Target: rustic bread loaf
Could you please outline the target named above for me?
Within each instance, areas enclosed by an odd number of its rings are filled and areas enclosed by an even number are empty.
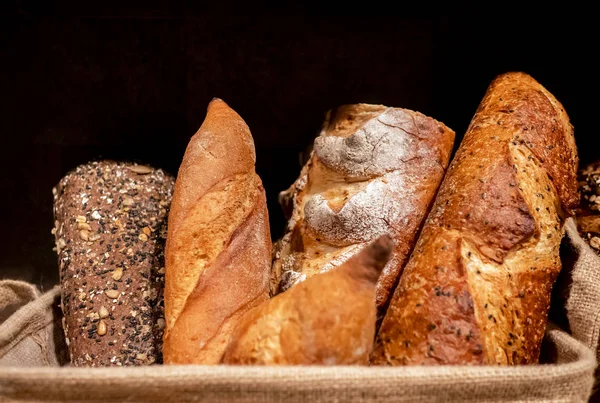
[[[241,320],[232,337],[222,361],[227,364],[268,365],[367,365],[373,344],[376,317],[375,292],[376,282],[392,251],[394,241],[385,234],[336,268],[319,276],[315,276],[249,311]]]
[[[588,243],[597,254],[600,254],[600,160],[588,165],[579,172],[579,188],[581,199],[581,203],[576,213],[576,219],[578,230],[583,239]]]
[[[255,172],[255,153],[253,140],[249,128],[240,116],[219,99],[214,99],[209,105],[205,121],[189,143],[179,170],[170,214],[166,252],[166,283],[165,294],[166,326],[163,351],[165,363],[219,364],[232,330],[244,313],[268,298],[268,291],[271,256],[271,243],[265,193],[260,179]]]
[[[55,237],[60,269],[63,324],[72,366],[114,366],[143,365],[161,361],[162,335],[165,323],[163,301],[164,267],[164,244],[166,236],[166,220],[175,180],[161,171],[146,166],[110,161],[99,161],[80,166],[65,176],[53,190],[54,195]]]
[[[341,264],[371,241],[386,233],[391,234],[395,241],[394,251],[377,284],[377,307],[383,312],[415,240],[416,235],[429,208],[447,167],[454,142],[454,132],[440,122],[413,111],[376,105],[359,104],[339,107],[328,113],[320,135],[315,141],[312,154],[296,182],[286,191],[281,193],[280,200],[284,209],[291,215],[285,235],[276,245],[271,284],[271,295],[283,291],[315,274],[327,271]]]
[[[565,218],[572,213],[578,202],[576,173],[578,161],[572,126],[562,105],[541,85],[525,73],[508,73],[498,77],[492,82],[471,123],[444,180],[377,335],[371,364],[390,365],[417,364],[528,364],[537,362],[546,325],[552,287],[561,267],[559,252]]]

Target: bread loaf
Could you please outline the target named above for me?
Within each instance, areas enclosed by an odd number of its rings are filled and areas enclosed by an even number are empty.
[[[377,307],[383,312],[419,230],[448,164],[454,141],[454,132],[440,122],[413,111],[376,105],[358,104],[341,107],[328,112],[320,136],[315,139],[313,153],[296,182],[279,196],[281,203],[291,215],[285,235],[276,247],[271,288],[271,294],[283,291],[315,274],[327,271],[341,264],[378,236],[388,233],[395,239],[394,251],[377,284]]]
[[[219,364],[231,331],[244,313],[268,298],[268,291],[271,255],[271,244],[265,194],[260,178],[255,173],[255,153],[253,140],[248,127],[240,116],[219,99],[214,99],[209,105],[205,121],[189,142],[178,173],[170,215],[166,252],[166,283],[165,294],[166,326],[163,351],[165,363]]]
[[[508,73],[498,77],[492,82],[471,123],[444,180],[377,335],[371,363],[381,365],[426,364],[529,364],[537,362],[546,325],[552,287],[561,267],[559,252],[565,218],[572,214],[578,202],[576,173],[578,160],[572,127],[563,106],[543,87],[525,73]]]
[[[376,310],[375,303],[375,288],[376,282],[392,251],[393,242],[389,236],[384,235],[335,269],[321,275],[315,276],[249,311],[242,319],[233,334],[223,360],[227,364],[274,365],[367,365],[375,333]]]
[[[576,219],[578,231],[582,237],[591,247],[597,254],[600,254],[600,160],[588,165],[579,172],[579,189],[581,197],[581,203],[576,213]]]
[[[163,301],[164,269],[164,244],[166,236],[166,220],[175,180],[161,171],[146,166],[109,161],[99,161],[80,166],[65,176],[53,190],[54,196],[55,237],[60,269],[63,324],[72,366],[116,366],[143,365],[161,361],[162,336],[165,323]]]

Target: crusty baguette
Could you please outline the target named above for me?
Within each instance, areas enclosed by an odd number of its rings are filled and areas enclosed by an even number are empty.
[[[537,362],[546,325],[552,287],[561,267],[559,252],[565,218],[571,214],[578,201],[576,174],[578,161],[572,126],[561,104],[541,85],[525,73],[508,73],[498,77],[492,82],[471,123],[445,178],[378,333],[371,364],[393,365],[418,364],[525,364]]]
[[[268,292],[271,252],[271,244],[265,194],[260,178],[255,173],[255,153],[253,140],[248,127],[240,116],[219,99],[214,99],[209,105],[205,121],[189,143],[178,173],[168,225],[165,296],[166,326],[163,351],[165,363],[219,364],[230,334],[242,314],[268,298]]]
[[[75,366],[117,366],[146,365],[161,361],[162,338],[164,326],[163,296],[164,272],[164,250],[167,217],[175,180],[161,170],[130,163],[110,161],[95,161],[80,166],[67,174],[53,190],[54,196],[55,238],[60,270],[63,323],[71,364]]]
[[[432,203],[449,161],[454,139],[454,132],[442,123],[416,112],[379,105],[356,104],[339,107],[328,113],[320,135],[316,138],[312,154],[296,182],[279,196],[284,209],[291,213],[286,233],[276,248],[271,289],[272,294],[283,291],[315,274],[326,271],[342,263],[370,242],[386,232],[395,238],[394,251],[377,284],[377,304],[380,314],[384,311],[405,262],[413,247],[417,233]]]
[[[266,365],[367,365],[372,347],[376,322],[375,286],[381,271],[389,259],[393,246],[393,241],[387,234],[366,247],[343,264],[328,272],[315,276],[253,309],[244,316],[233,334],[223,360],[227,364]]]

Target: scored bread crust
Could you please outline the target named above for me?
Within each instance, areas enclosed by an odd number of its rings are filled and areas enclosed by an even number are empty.
[[[552,287],[561,267],[559,252],[565,218],[570,215],[578,202],[576,175],[578,160],[572,127],[562,105],[541,85],[525,73],[508,73],[498,77],[492,82],[471,123],[444,180],[380,328],[371,362],[376,365],[457,364],[527,364],[537,362],[546,325]]]
[[[393,241],[389,236],[384,235],[364,248],[357,254],[335,269],[311,278],[248,312],[241,320],[232,336],[223,358],[224,364],[263,365],[367,365],[375,334],[376,308],[374,303],[376,282],[392,251]]]
[[[166,324],[163,351],[165,363],[218,364],[230,334],[242,314],[268,298],[268,281],[270,269],[271,244],[265,193],[260,179],[255,172],[255,150],[250,130],[241,117],[220,99],[214,99],[209,105],[205,121],[189,143],[179,170],[169,217],[166,256],[165,310]]]
[[[376,300],[379,313],[383,312],[407,257],[412,249],[417,234],[447,167],[454,142],[454,132],[443,124],[418,112],[379,105],[358,104],[343,106],[328,112],[320,135],[316,138],[311,156],[295,183],[280,195],[280,202],[290,217],[285,235],[276,245],[271,282],[271,295],[277,294],[318,273],[325,272],[340,265],[371,241],[386,232],[394,238],[395,246],[392,256],[382,273],[377,284]]]

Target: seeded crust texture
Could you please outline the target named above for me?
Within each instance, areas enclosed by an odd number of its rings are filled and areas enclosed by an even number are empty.
[[[583,239],[587,242],[596,253],[600,255],[600,161],[596,161],[583,168],[579,173],[579,189],[581,197],[581,203],[576,213],[576,218],[578,230]]]
[[[166,237],[166,221],[175,180],[162,171],[146,166],[110,161],[97,161],[80,166],[65,176],[53,190],[55,226],[52,231],[55,236],[60,271],[63,324],[72,366],[116,366],[145,365],[161,362],[162,335],[165,327],[163,298],[164,274],[164,245]]]
[[[538,363],[541,343],[546,326],[552,286],[561,268],[559,252],[565,218],[572,214],[578,202],[576,173],[578,160],[572,127],[562,105],[534,79],[523,73],[507,73],[496,78],[488,89],[451,164],[378,333],[371,362],[376,365],[461,364],[515,365]]]
[[[372,347],[376,323],[375,288],[376,282],[392,251],[394,241],[385,234],[338,267],[319,276],[315,276],[249,311],[243,318],[233,334],[223,360],[227,364],[262,365],[367,365]]]
[[[270,294],[277,294],[318,273],[325,272],[343,263],[370,242],[383,234],[390,234],[395,240],[394,250],[377,283],[377,308],[383,313],[416,238],[417,233],[430,206],[448,165],[455,133],[442,123],[416,112],[379,105],[358,104],[343,106],[328,112],[320,135],[316,138],[311,156],[295,183],[280,195],[280,201],[290,217],[285,235],[276,245]]]
[[[265,193],[261,180],[255,172],[255,150],[250,130],[241,117],[220,99],[214,99],[209,105],[205,121],[190,141],[179,169],[170,215],[166,252],[166,284],[165,293],[166,327],[163,352],[166,363],[218,364],[234,327],[245,312],[267,299],[271,256],[271,243]]]

